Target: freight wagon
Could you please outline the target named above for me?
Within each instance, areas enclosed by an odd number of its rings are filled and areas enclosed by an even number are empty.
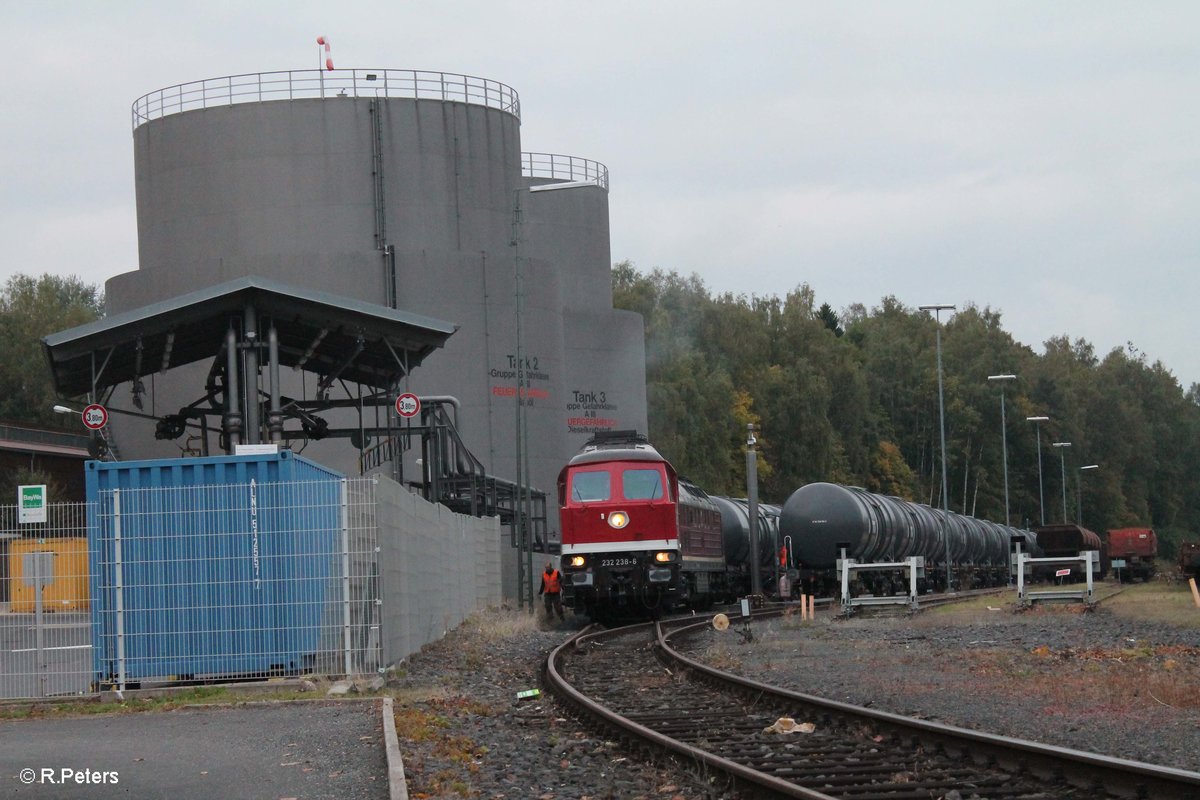
[[[1109,558],[1106,547],[1097,534],[1092,531],[1074,523],[1063,523],[1042,526],[1034,529],[1038,545],[1044,557],[1049,558],[1075,557],[1086,551],[1099,551],[1100,563],[1093,573],[1095,579],[1102,579],[1106,576],[1109,566]],[[1048,579],[1053,578],[1060,567],[1052,566],[1042,566],[1034,571],[1034,578]],[[1071,572],[1065,582],[1075,582],[1083,579],[1084,569],[1071,568]]]
[[[1187,541],[1181,543],[1179,549],[1179,568],[1185,577],[1191,577],[1200,581],[1200,541]]]
[[[1155,575],[1158,546],[1157,538],[1154,530],[1149,528],[1121,528],[1107,531],[1107,549],[1110,562],[1121,581],[1139,579],[1147,581]]]

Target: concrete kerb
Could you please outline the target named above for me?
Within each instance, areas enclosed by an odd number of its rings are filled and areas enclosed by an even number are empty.
[[[408,795],[406,781],[395,722],[393,697],[384,697],[381,706],[382,715],[386,758],[388,767],[388,779],[390,800],[408,800]]]

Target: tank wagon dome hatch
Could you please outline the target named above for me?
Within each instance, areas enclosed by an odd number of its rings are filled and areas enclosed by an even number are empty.
[[[215,363],[197,401],[158,421],[183,426],[188,418],[215,413],[240,415],[239,408],[249,412],[245,381],[228,380],[228,365],[238,363],[229,351],[253,353],[258,360],[247,372],[262,367],[271,373],[273,413],[303,426],[314,424],[312,415],[321,409],[332,383],[345,380],[386,393],[444,343],[458,328],[452,323],[318,291],[307,290],[256,276],[249,276],[118,314],[42,338],[56,393],[61,397],[89,396],[102,403],[118,384],[140,385],[143,378],[210,358]],[[279,366],[318,374],[315,401],[286,399],[286,409],[280,409],[277,391]],[[246,431],[255,430],[247,413]],[[256,378],[250,391],[259,392]]]

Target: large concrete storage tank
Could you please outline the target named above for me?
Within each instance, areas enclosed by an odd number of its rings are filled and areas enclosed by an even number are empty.
[[[552,494],[557,471],[594,428],[646,428],[643,331],[640,316],[611,309],[607,169],[588,159],[521,152],[519,98],[514,90],[495,81],[448,73],[401,70],[341,70],[268,73],[213,79],[156,91],[135,101],[133,112],[140,269],[111,279],[106,288],[110,312],[124,311],[249,274],[453,321],[461,326],[445,348],[414,373],[405,389],[423,395],[450,395],[460,400],[459,425],[467,445],[497,476],[515,478],[518,264],[524,290],[522,360],[529,368],[527,415],[532,483]],[[198,397],[204,376],[196,370],[161,376],[152,388],[158,413],[168,413]],[[116,433],[124,457],[159,457],[178,452],[178,445],[153,441],[153,425],[121,417]],[[316,443],[306,454],[341,470],[357,472],[357,453],[344,441]],[[560,191],[528,191],[531,186],[570,183]],[[111,405],[128,405],[129,394],[118,392]]]

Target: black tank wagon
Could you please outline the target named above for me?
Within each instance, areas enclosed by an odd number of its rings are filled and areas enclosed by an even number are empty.
[[[784,504],[780,520],[780,534],[790,538],[803,583],[818,593],[830,590],[829,582],[836,579],[835,565],[842,552],[859,562],[894,562],[922,555],[926,564],[925,588],[944,589],[947,547],[953,579],[958,588],[1004,584],[1008,580],[1012,542],[1019,541],[1024,551],[1038,554],[1036,538],[1031,532],[944,511],[891,496],[875,494],[861,488],[829,483],[813,483],[796,490]]]

